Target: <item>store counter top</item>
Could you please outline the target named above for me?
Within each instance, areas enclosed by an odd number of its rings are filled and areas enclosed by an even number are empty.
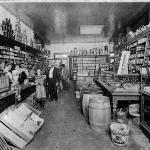
[[[7,91],[7,92],[0,93],[0,100],[4,99],[5,98],[14,94],[15,94],[15,93],[11,91]]]
[[[122,91],[123,92],[119,91],[121,92],[117,91],[117,92],[105,83],[102,81],[95,78],[94,79],[97,84],[98,85],[103,88],[103,91],[104,89],[106,95],[112,99],[113,111],[113,117],[115,120],[115,116],[117,107],[118,101],[127,101],[140,100],[140,92],[133,92],[135,91],[131,92],[132,91],[128,92]]]
[[[14,104],[16,100],[15,95],[16,93],[13,91],[7,91],[5,92],[0,94],[0,112],[1,112],[8,107]],[[21,93],[20,92],[21,98],[22,99],[18,102],[22,102],[23,101],[29,96],[33,93],[34,93],[36,89],[36,85],[32,84],[27,84],[29,85],[20,85]]]
[[[13,91],[5,91],[7,92],[0,93],[0,100],[11,95],[14,95],[16,93]],[[24,90],[32,87],[32,88],[36,85],[27,84],[29,85],[20,85],[21,89],[22,92]]]

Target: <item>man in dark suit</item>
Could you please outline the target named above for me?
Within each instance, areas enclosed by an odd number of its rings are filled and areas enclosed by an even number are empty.
[[[57,92],[57,88],[58,82],[60,79],[59,72],[57,68],[55,67],[54,63],[51,63],[49,67],[48,66],[48,70],[46,74],[46,84],[48,89],[47,93],[48,92],[47,94],[49,98],[49,94],[50,96],[50,100],[53,101],[53,98],[56,102],[58,99]]]
[[[68,83],[70,82],[68,82],[69,76],[69,72],[67,68],[66,69],[65,64],[62,64],[61,67],[62,68],[61,73],[62,82],[63,88],[67,90],[69,85]]]

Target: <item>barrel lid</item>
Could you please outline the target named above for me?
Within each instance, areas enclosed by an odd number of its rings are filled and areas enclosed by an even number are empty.
[[[101,103],[103,101],[110,101],[109,97],[98,94],[97,96],[98,97],[92,100],[95,102],[100,102]]]

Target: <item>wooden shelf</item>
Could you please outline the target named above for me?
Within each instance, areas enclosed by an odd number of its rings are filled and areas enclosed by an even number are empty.
[[[21,50],[26,52],[35,53],[41,53],[42,55],[43,52],[34,48],[19,42],[13,39],[8,38],[0,34],[0,44],[3,45],[9,46],[12,47],[16,46],[20,47]]]
[[[68,56],[71,57],[76,57],[80,58],[78,57],[83,58],[87,58],[92,57],[90,58],[97,57],[108,57],[110,55],[77,55],[75,56]]]
[[[147,29],[134,37],[128,40],[127,42],[123,43],[116,48],[116,49],[120,49],[124,47],[128,46],[133,43],[138,41],[139,39],[144,37],[148,35],[147,34],[150,32],[150,28]],[[141,43],[131,47],[132,48],[136,46],[144,43],[145,42]]]
[[[147,29],[134,37],[130,39],[124,44],[129,45],[132,43],[136,42],[140,39],[146,36],[148,36],[146,35],[150,32],[150,28]]]

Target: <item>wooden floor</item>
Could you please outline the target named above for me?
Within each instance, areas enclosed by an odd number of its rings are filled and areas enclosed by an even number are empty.
[[[114,145],[111,141],[110,136],[106,133],[99,133],[101,134],[96,133],[90,128],[88,123],[85,120],[80,110],[80,105],[75,98],[72,90],[61,92],[60,91],[58,102],[51,102],[47,101],[46,104],[45,110],[43,112],[41,117],[43,117],[45,121],[44,125],[41,129],[35,136],[35,137],[31,143],[24,149],[27,150],[149,150],[150,146],[145,137],[141,132],[141,130],[137,130],[132,128],[127,147],[119,147]],[[139,135],[142,136],[138,139]]]

